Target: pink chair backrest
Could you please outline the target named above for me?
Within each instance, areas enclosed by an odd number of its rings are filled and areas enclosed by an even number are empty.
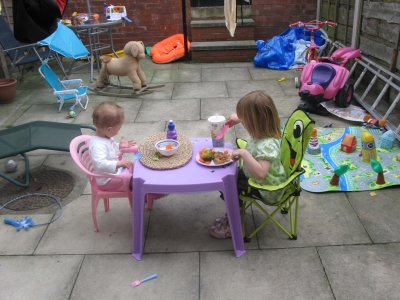
[[[86,175],[91,182],[96,175],[93,171],[93,165],[89,151],[89,147],[91,136],[87,135],[76,136],[71,142],[70,145],[70,154],[72,158],[76,164]]]

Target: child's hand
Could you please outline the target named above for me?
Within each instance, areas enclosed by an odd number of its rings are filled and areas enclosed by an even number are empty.
[[[133,166],[133,162],[130,160],[120,160],[117,162],[116,169],[119,169],[121,167],[130,169],[128,168],[131,168]]]
[[[231,114],[229,118],[225,123],[227,126],[228,124],[230,128],[231,127],[240,123],[241,121],[238,117],[236,113],[232,113],[234,114]]]
[[[242,150],[244,149],[235,149],[237,150],[233,150],[231,154],[231,157],[233,161],[236,161],[240,159],[242,155]]]

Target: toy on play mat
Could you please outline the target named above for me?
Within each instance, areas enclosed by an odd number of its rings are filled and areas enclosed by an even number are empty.
[[[395,159],[400,151],[400,144],[398,140],[393,141],[392,147],[385,149],[380,146],[383,134],[382,130],[359,127],[347,127],[345,128],[317,128],[318,143],[321,149],[321,153],[312,155],[307,152],[304,157],[302,165],[306,171],[302,178],[301,187],[307,191],[319,193],[333,191],[358,191],[378,189],[396,185],[400,185],[400,162]],[[341,165],[348,165],[349,170],[342,174],[334,171]],[[332,185],[330,182],[335,173],[339,175],[338,185]],[[377,181],[377,174],[384,177],[384,181]],[[382,171],[379,172],[380,168],[376,166],[377,162],[381,165]],[[347,139],[344,149],[343,142]],[[351,150],[355,143],[355,149]]]

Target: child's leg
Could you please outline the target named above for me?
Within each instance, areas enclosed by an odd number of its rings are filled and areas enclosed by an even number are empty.
[[[114,179],[109,180],[105,185],[99,186],[99,189],[105,191],[116,191],[120,190],[123,186],[123,182],[121,180],[113,178]]]

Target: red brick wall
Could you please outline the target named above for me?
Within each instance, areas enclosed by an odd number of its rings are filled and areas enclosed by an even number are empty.
[[[255,23],[255,38],[256,40],[260,39],[265,40],[279,34],[288,28],[288,25],[297,21],[307,21],[316,19],[317,0],[252,0],[252,12]]]
[[[116,27],[113,34],[115,49],[122,49],[124,44],[129,41],[133,41],[141,40],[147,45],[152,45],[159,41],[176,33],[182,33],[182,11],[181,0],[153,0],[139,1],[115,0],[109,3],[116,5],[125,5],[127,12],[127,16],[134,22]],[[72,12],[87,12],[86,0],[69,0],[67,8],[64,14],[64,18],[71,18]],[[103,5],[104,1],[94,0],[88,0],[91,4],[91,9],[92,13],[103,13]],[[190,0],[187,0],[187,15],[190,16]],[[187,21],[190,25],[189,17]]]
[[[120,0],[112,3],[115,5],[125,5],[127,10],[127,15],[134,21],[115,28],[114,37],[115,50],[122,49],[126,42],[133,40],[142,40],[147,45],[152,45],[165,38],[176,33],[182,33],[182,11],[181,0],[148,0],[144,1]],[[252,0],[252,4],[253,18],[256,24],[255,31],[255,39],[268,39],[288,28],[288,24],[295,22],[299,20],[305,21],[315,19],[316,13],[316,0]],[[98,0],[70,0],[63,18],[71,18],[72,12],[86,12],[87,8],[86,1],[90,1],[92,13],[102,13],[104,1]],[[186,4],[188,30],[190,34],[190,0],[185,0]]]

